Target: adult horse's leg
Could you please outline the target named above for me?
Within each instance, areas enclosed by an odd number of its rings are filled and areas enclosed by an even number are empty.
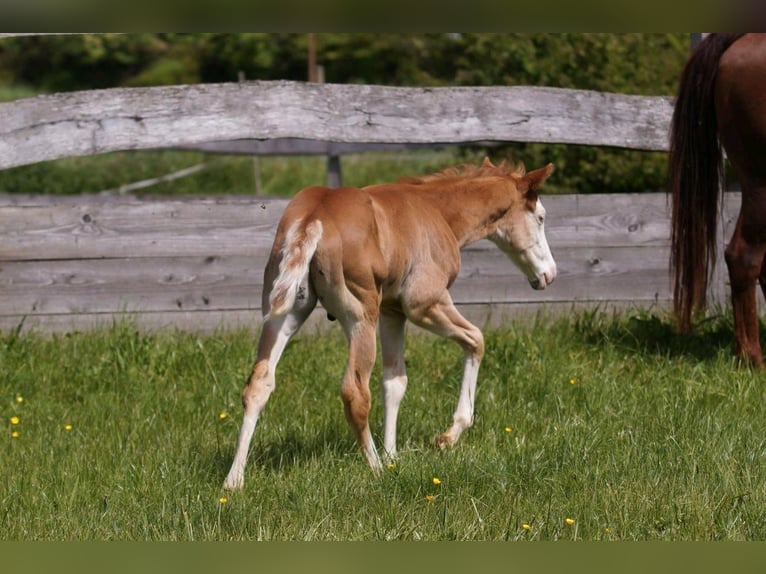
[[[404,358],[404,338],[406,318],[400,311],[383,311],[380,317],[379,326],[382,355],[383,377],[381,390],[383,403],[384,447],[385,455],[392,460],[397,455],[396,440],[396,430],[399,407],[406,391],[408,381]]]
[[[738,219],[733,236],[725,251],[725,257],[730,279],[734,320],[735,354],[747,360],[754,366],[762,368],[763,360],[759,337],[759,326],[755,293],[756,281],[761,279],[763,288],[763,264],[766,253],[766,242],[750,231],[753,224],[748,221],[747,209],[743,209]]]
[[[761,266],[761,270],[759,276],[759,283],[765,299],[766,297],[766,256],[765,256]]]
[[[484,340],[481,331],[462,316],[454,306],[449,293],[445,291],[439,301],[428,306],[411,310],[408,316],[414,323],[434,333],[455,341],[460,345],[464,352],[464,369],[459,398],[453,417],[452,425],[435,439],[436,445],[441,448],[453,445],[464,430],[473,424],[474,404],[479,367],[484,353]]]
[[[233,463],[223,486],[228,490],[241,488],[244,483],[244,473],[249,447],[258,419],[275,387],[275,369],[289,340],[299,329],[308,317],[316,304],[316,297],[306,288],[309,295],[306,299],[298,301],[294,308],[284,316],[272,317],[265,322],[260,337],[257,358],[249,378],[242,392],[242,398],[244,413]]]
[[[755,366],[761,368],[763,360],[759,337],[759,325],[754,284],[761,278],[766,246],[766,166],[762,160],[766,147],[766,102],[763,98],[766,74],[766,45],[762,34],[746,34],[740,38],[734,35],[736,41],[721,55],[715,77],[715,103],[717,130],[720,142],[742,188],[742,205],[733,236],[725,252],[731,285],[735,338],[735,352]]]
[[[369,425],[369,416],[371,405],[369,382],[376,357],[376,327],[378,307],[376,301],[370,305],[365,305],[366,311],[355,318],[344,317],[341,321],[348,339],[348,360],[342,383],[341,394],[348,423],[372,470],[379,472],[382,466],[373,441]]]

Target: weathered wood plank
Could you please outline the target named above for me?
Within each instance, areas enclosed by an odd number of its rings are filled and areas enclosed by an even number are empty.
[[[262,252],[247,256],[220,256],[75,260],[8,262],[0,264],[0,315],[82,313],[180,311],[214,309],[261,309],[262,276],[268,253]]]
[[[160,257],[206,255],[249,255],[270,248],[277,222],[288,200],[267,198],[224,198],[216,200],[136,200],[93,198],[81,198],[80,202],[54,200],[50,203],[29,202],[5,204],[0,197],[0,260],[71,259],[130,257]],[[548,196],[543,199],[549,215],[546,227],[550,244],[563,247],[592,245],[594,241],[611,246],[664,245],[669,235],[664,194],[611,195],[571,195]],[[491,249],[491,244],[481,242],[468,249]]]
[[[96,90],[54,94],[0,103],[0,169],[71,156],[90,155],[119,150],[162,148],[224,140],[294,138],[324,141],[372,143],[460,143],[486,140],[601,145],[650,150],[667,150],[667,131],[672,110],[670,97],[651,97],[545,87],[464,87],[420,88],[306,83],[281,81],[252,82]]]
[[[127,320],[133,322],[140,329],[159,331],[186,331],[208,333],[220,329],[246,329],[255,331],[261,324],[260,313],[248,310],[211,310],[207,311],[187,311],[148,313],[134,313],[124,312],[63,314],[0,316],[0,331],[6,332],[18,329],[22,332],[61,333],[106,328],[118,321]],[[310,319],[306,332],[312,332],[311,324],[321,324],[321,317],[316,313]]]
[[[668,238],[668,213],[665,195],[660,193],[650,194],[616,194],[543,196],[542,200],[549,215],[546,219],[546,233],[551,244],[566,246],[584,246],[596,244],[615,246],[633,246],[637,245],[652,246],[664,245]]]
[[[81,203],[12,205],[0,206],[0,260],[68,259],[113,257],[148,257],[194,255],[253,255],[271,244],[278,220],[288,201],[277,199],[262,200],[229,198],[216,200],[160,201],[103,200],[84,198]]]
[[[27,325],[60,330],[66,325],[86,325],[135,312],[143,325],[211,330],[216,321],[235,320],[234,326],[259,324],[263,268],[273,237],[273,231],[287,200],[236,197],[213,200],[168,201],[103,198],[68,198],[49,205],[45,199],[0,201],[0,329],[12,329],[26,316]],[[559,278],[547,291],[532,291],[524,277],[496,247],[485,239],[463,250],[463,268],[451,292],[460,309],[470,309],[479,322],[503,309],[513,316],[542,308],[565,309],[570,305],[669,306],[671,294],[668,267],[668,218],[665,194],[554,196],[544,198],[548,211],[547,233],[559,267]],[[729,193],[725,197],[720,244],[728,240],[739,206],[739,194]],[[713,300],[724,301],[727,296],[725,264],[719,260],[713,283]]]
[[[592,246],[554,249],[558,270],[557,280],[545,291],[535,291],[529,286],[528,282],[506,257],[496,250],[483,252],[476,251],[464,253],[461,272],[451,291],[453,299],[459,304],[490,303],[523,303],[597,301],[601,300],[650,302],[660,300],[669,300],[671,296],[668,268],[668,247],[627,247]]]
[[[276,155],[280,156],[303,155],[331,155],[336,156],[366,152],[383,151],[400,152],[404,151],[425,150],[433,151],[447,148],[459,144],[417,143],[355,143],[311,140],[303,138],[277,138],[266,140],[256,140],[252,139],[223,141],[213,141],[190,145],[173,146],[177,149],[200,151],[209,153],[266,156]],[[498,142],[484,141],[470,143],[482,147],[494,147],[502,144]]]
[[[134,322],[138,329],[150,331],[185,331],[207,333],[222,329],[228,330],[241,329],[255,333],[262,324],[259,311],[249,310],[208,310],[196,311],[139,313],[61,314],[18,316],[0,316],[0,332],[6,332],[20,328],[21,332],[35,331],[45,333],[60,333],[107,328],[116,321],[127,320]],[[507,325],[513,322],[531,320],[542,314],[552,316],[566,315],[577,309],[598,309],[603,311],[625,309],[668,308],[662,301],[650,305],[645,302],[637,302],[601,300],[597,302],[564,302],[492,304],[488,303],[456,305],[461,313],[469,320],[482,327]],[[339,330],[338,322],[329,322],[321,309],[313,313],[300,331],[300,335],[322,334],[334,329]],[[423,334],[423,330],[408,324],[409,333]]]
[[[0,266],[0,315],[129,312],[165,312],[199,310],[261,309],[262,275],[268,253],[263,251],[249,256],[219,256],[29,261],[3,262]],[[608,247],[570,248],[558,250],[559,277],[552,287],[544,291],[535,291],[507,257],[490,244],[491,249],[464,251],[462,270],[452,289],[453,300],[460,304],[489,302],[496,303],[527,303],[598,300],[652,300],[668,297],[667,250],[641,247],[615,248]]]
[[[98,257],[146,257],[196,255],[249,255],[269,248],[273,237],[273,232],[287,200],[268,198],[221,198],[214,200],[137,200],[114,198],[21,198],[3,195],[0,199],[0,260],[68,259]],[[550,243],[555,247],[599,245],[620,246],[662,246],[669,237],[665,194],[618,195],[576,195],[546,196],[544,200],[549,212],[547,231]],[[725,239],[733,224],[739,203],[739,193],[728,193],[726,197],[723,235]],[[491,243],[484,241],[468,247],[466,251],[495,249]]]

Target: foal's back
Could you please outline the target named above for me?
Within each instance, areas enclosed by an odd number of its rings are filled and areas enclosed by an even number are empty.
[[[292,227],[296,225],[304,227],[313,221],[320,221],[322,225],[322,235],[310,266],[311,281],[321,300],[325,290],[345,283],[352,292],[375,289],[377,284],[386,273],[385,265],[379,245],[380,235],[372,200],[365,191],[355,188],[330,188],[315,186],[301,190],[288,205],[280,221],[273,247],[271,261],[272,273],[276,274],[276,263],[281,257],[281,252]],[[321,288],[327,283],[326,289]]]
[[[342,188],[310,187],[299,192],[287,207],[276,236],[274,249],[278,251],[283,244],[291,222],[321,220],[324,230],[312,266],[312,280],[318,277],[332,277],[336,281],[344,280],[354,286],[387,290],[394,288],[414,269],[437,265],[446,272],[448,284],[453,280],[459,269],[459,253],[455,238],[430,194],[420,186],[394,183],[371,186],[364,188]]]

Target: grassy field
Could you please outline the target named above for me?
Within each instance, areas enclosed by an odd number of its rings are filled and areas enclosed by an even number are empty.
[[[5,429],[0,444],[0,531],[4,540],[689,540],[766,540],[766,482],[763,478],[766,449],[766,407],[762,375],[735,366],[730,356],[730,318],[721,315],[702,324],[696,336],[678,339],[665,315],[639,312],[619,315],[579,312],[563,319],[542,318],[487,331],[487,354],[480,376],[475,424],[452,451],[439,452],[430,447],[432,438],[446,427],[454,407],[460,376],[460,353],[454,345],[427,335],[410,336],[406,349],[411,385],[402,407],[399,428],[400,460],[377,479],[369,472],[346,427],[338,392],[346,352],[341,334],[299,337],[288,347],[278,372],[278,386],[256,431],[244,491],[228,494],[219,489],[231,461],[240,418],[239,391],[253,357],[254,336],[240,331],[208,335],[139,333],[127,322],[99,332],[50,337],[7,334],[0,337],[0,401]],[[381,434],[380,401],[374,401],[373,434]],[[377,399],[379,366],[372,386]]]

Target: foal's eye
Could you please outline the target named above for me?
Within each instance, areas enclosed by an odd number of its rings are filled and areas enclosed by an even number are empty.
[[[543,215],[539,215],[537,218],[537,221],[539,225],[543,225],[544,223],[545,218]]]

